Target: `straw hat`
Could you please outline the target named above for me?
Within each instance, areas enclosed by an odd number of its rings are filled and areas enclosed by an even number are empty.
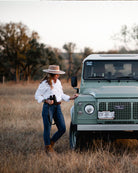
[[[60,67],[57,65],[49,65],[49,68],[48,69],[44,69],[43,72],[55,74],[65,74],[65,72],[60,70]]]

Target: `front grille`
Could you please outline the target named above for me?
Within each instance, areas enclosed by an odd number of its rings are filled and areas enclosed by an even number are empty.
[[[99,111],[112,111],[110,112],[114,111],[115,113],[115,120],[123,120],[138,119],[138,102],[132,102],[132,105],[131,102],[99,102]],[[132,117],[131,115],[132,113]]]
[[[99,105],[99,111],[105,111],[106,109],[106,103],[104,102],[100,102]]]
[[[133,105],[133,117],[134,119],[138,119],[138,102],[134,102]]]
[[[115,113],[115,118],[118,119],[130,119],[131,117],[131,103],[127,102],[112,102],[108,103],[108,110],[112,112],[113,110]]]

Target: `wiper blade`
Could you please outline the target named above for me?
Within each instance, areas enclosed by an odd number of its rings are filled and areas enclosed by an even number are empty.
[[[131,76],[123,76],[115,78],[118,80],[122,79],[126,79],[127,81],[127,79],[136,80],[137,82],[138,78],[137,77]]]
[[[131,76],[123,76],[119,77],[116,77],[116,79],[133,79],[133,77]]]
[[[134,80],[138,81],[138,77],[133,77]]]
[[[122,76],[118,77],[114,78],[116,77],[113,78],[100,76],[101,75],[97,76],[99,75],[95,76],[88,76],[88,79],[94,79],[101,80],[99,79],[104,80],[106,80],[110,82],[113,80],[119,80],[117,81],[124,80],[134,80],[138,81],[138,77],[130,76]]]

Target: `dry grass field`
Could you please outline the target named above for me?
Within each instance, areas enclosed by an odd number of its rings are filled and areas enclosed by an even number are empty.
[[[67,129],[66,133],[62,137],[56,144],[54,148],[57,154],[52,157],[48,157],[44,152],[43,133],[43,124],[41,114],[42,104],[38,104],[34,99],[34,95],[36,88],[37,90],[38,83],[32,83],[27,85],[22,83],[23,84],[10,84],[0,85],[0,173],[138,173],[138,142],[135,140],[120,140],[113,143],[109,143],[103,144],[102,141],[95,141],[92,147],[83,149],[82,151],[71,151],[69,147],[69,136],[70,114],[70,109],[73,104],[73,101],[67,102],[62,102],[62,110],[65,118]],[[65,93],[71,95],[76,92],[70,86],[70,84],[64,83],[63,86]],[[52,129],[52,133],[54,133],[57,127],[53,126]]]

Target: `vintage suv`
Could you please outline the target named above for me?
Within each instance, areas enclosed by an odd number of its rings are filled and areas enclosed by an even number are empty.
[[[73,149],[77,148],[82,140],[82,138],[84,143],[85,141],[86,132],[89,132],[89,138],[117,139],[121,138],[125,138],[138,139],[138,54],[91,54],[83,60],[82,72],[81,79],[80,89],[77,88],[79,94],[78,98],[74,100],[74,105],[71,109],[70,139],[70,147]],[[72,77],[71,81],[73,87],[77,87],[77,77]]]

